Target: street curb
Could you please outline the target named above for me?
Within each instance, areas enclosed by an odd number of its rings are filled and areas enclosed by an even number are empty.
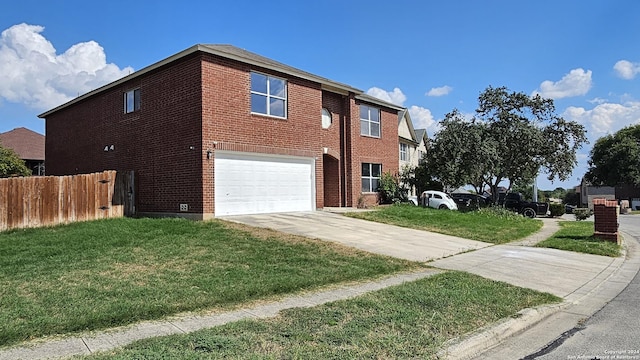
[[[571,303],[566,301],[559,304],[556,304],[524,309],[520,311],[513,317],[508,319],[504,319],[456,339],[450,340],[445,344],[446,348],[438,351],[436,355],[437,359],[469,359],[499,344],[505,339],[514,335],[534,325],[548,317],[569,307]]]
[[[577,298],[578,293],[574,293],[567,296],[562,303],[524,309],[517,313],[516,318],[504,319],[445,343],[446,347],[436,353],[437,359],[462,360],[473,359],[479,354],[496,346],[508,338],[523,332],[552,315],[574,306],[580,306],[587,297],[595,293],[605,284],[623,270],[632,269],[635,274],[640,267],[640,241],[635,237],[623,232],[626,240],[620,256],[613,261],[617,266],[604,278],[597,277],[593,279],[582,288],[591,288]],[[626,284],[615,291],[618,295],[634,277],[627,278],[621,274]],[[599,309],[605,306],[610,300],[600,303]]]

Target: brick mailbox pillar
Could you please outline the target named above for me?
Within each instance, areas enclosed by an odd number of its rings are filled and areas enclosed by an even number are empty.
[[[620,208],[618,205],[616,200],[598,199],[593,199],[594,211],[594,230],[595,228],[594,236],[602,239],[620,244],[620,240],[618,230],[618,219]]]

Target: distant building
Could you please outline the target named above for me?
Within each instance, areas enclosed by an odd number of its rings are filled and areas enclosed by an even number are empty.
[[[6,148],[9,148],[15,151],[20,158],[25,161],[27,167],[31,170],[33,175],[45,175],[45,136],[23,127],[20,127],[4,133],[0,133],[0,145]]]
[[[629,201],[631,208],[635,210],[640,210],[640,188],[629,184],[622,184],[614,187],[608,186],[593,186],[583,178],[583,179],[579,188],[579,192],[581,195],[581,206],[586,207],[593,208],[593,199],[601,198],[620,201],[625,200]]]

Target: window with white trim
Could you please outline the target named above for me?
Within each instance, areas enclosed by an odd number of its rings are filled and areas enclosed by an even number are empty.
[[[124,93],[124,113],[131,113],[135,111],[140,110],[140,88],[131,90]]]
[[[380,138],[380,110],[377,108],[365,105],[360,105],[360,115],[361,131],[361,135],[375,137]]]
[[[332,117],[330,111],[325,108],[322,108],[321,113],[321,121],[322,127],[323,129],[327,129],[331,126],[332,122]]]
[[[399,146],[399,152],[400,160],[403,161],[409,161],[409,154],[408,145],[404,143],[400,143]]]
[[[381,174],[382,164],[362,163],[362,173],[361,177],[362,181],[362,192],[364,193],[377,192],[379,185]]]
[[[251,112],[254,113],[283,118],[286,118],[287,100],[287,85],[286,80],[251,71]]]

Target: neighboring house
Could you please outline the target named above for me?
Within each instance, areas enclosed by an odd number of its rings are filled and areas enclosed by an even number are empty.
[[[631,208],[635,210],[640,210],[640,188],[632,185],[626,184],[619,185],[614,187],[610,186],[593,186],[583,178],[580,185],[576,189],[580,192],[581,206],[593,209],[593,199],[600,198],[611,200],[628,200]]]
[[[405,109],[398,112],[398,122],[399,156],[399,168],[401,172],[405,167],[409,167],[417,165],[417,158],[416,151],[418,143],[417,138],[409,113],[407,109]]]
[[[3,147],[13,149],[20,158],[25,161],[26,166],[31,170],[33,175],[45,175],[45,136],[23,127],[20,127],[4,133],[0,133],[0,143]]]
[[[592,210],[593,210],[593,199],[603,198],[604,199],[612,200],[616,199],[615,192],[615,188],[608,186],[593,186],[589,183],[583,178],[580,187],[580,192],[581,206],[585,206]]]
[[[414,129],[410,115],[407,109],[404,109],[398,112],[398,133],[399,155],[399,172],[402,173],[403,171],[417,167],[422,159],[427,150],[426,146],[428,142],[427,134],[425,129]],[[411,188],[408,195],[411,196],[416,196],[415,189]]]
[[[426,129],[415,129],[415,132],[418,144],[416,148],[416,158],[412,161],[412,165],[417,166],[422,162],[424,156],[427,152],[427,148],[429,140]]]
[[[47,173],[53,175],[88,173],[109,169],[136,171],[136,205],[138,214],[157,216],[179,216],[202,219],[226,215],[294,211],[309,211],[325,207],[345,207],[374,204],[378,201],[377,189],[381,173],[397,169],[398,159],[398,113],[402,108],[367,95],[363,91],[289,66],[230,45],[196,45],[40,115],[46,119]]]
[[[640,210],[640,187],[628,184],[616,186],[615,190],[616,194],[616,199],[621,200],[628,200],[630,207],[634,210]]]

